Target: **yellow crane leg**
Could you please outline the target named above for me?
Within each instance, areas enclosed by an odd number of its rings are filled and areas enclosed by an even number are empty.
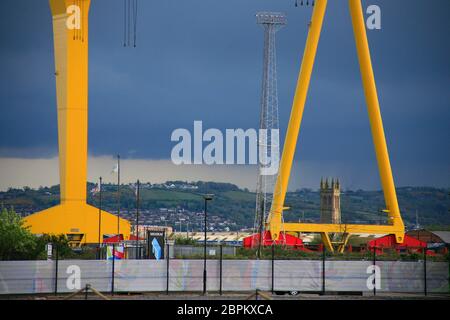
[[[327,250],[330,252],[334,252],[334,248],[332,244],[331,240],[328,233],[326,232],[322,232],[321,235],[322,242],[326,249]]]
[[[368,111],[373,139],[385,201],[388,213],[388,224],[395,226],[403,231],[395,233],[396,239],[398,243],[402,243],[404,237],[404,225],[400,213],[388,152],[383,126],[374,76],[365,26],[365,22],[362,9],[361,0],[349,0],[349,5],[352,21],[353,29],[360,69]]]
[[[274,191],[274,196],[269,217],[268,228],[270,232],[273,240],[278,240],[282,225],[282,216],[284,203],[287,190],[299,132],[308,90],[321,31],[327,4],[327,0],[317,0],[313,10],[312,18],[309,30],[298,80],[288,127],[282,154],[279,171]]]
[[[119,233],[123,234],[125,239],[129,238],[131,226],[130,222],[105,211],[100,210],[86,203],[87,188],[88,134],[88,34],[90,0],[84,0],[76,2],[72,0],[48,0],[52,14],[53,28],[58,128],[60,187],[60,204],[54,207],[33,214],[24,218],[24,224],[30,227],[30,231],[35,234],[65,234],[69,237],[82,236],[81,243],[96,243],[102,240],[102,234],[116,234],[119,225]],[[74,17],[80,22],[69,28],[70,17]],[[99,216],[101,216],[101,225],[99,229]]]
[[[347,245],[349,238],[350,240],[351,234],[347,233],[344,233],[343,236],[342,242],[338,247],[338,252],[340,253],[344,253],[346,245]]]

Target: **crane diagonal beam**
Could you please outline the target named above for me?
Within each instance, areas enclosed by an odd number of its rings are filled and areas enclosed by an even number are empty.
[[[327,0],[318,0],[313,11],[312,21],[309,27],[309,31],[297,84],[291,113],[280,163],[280,167],[274,191],[274,196],[270,213],[269,228],[272,239],[278,240],[280,231],[282,230],[282,216],[285,198],[287,190],[299,132],[308,90],[312,72],[326,8]]]

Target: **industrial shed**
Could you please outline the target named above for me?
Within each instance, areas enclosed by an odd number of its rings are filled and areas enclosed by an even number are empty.
[[[450,231],[431,231],[424,229],[416,229],[418,230],[413,230],[409,231],[406,233],[407,235],[415,238],[421,241],[423,241],[429,244],[443,244],[449,247],[450,243]]]
[[[392,249],[398,253],[407,252],[413,253],[411,252],[423,252],[423,248],[427,248],[427,243],[409,235],[405,234],[404,242],[400,244],[396,243],[395,235],[388,235],[372,240],[368,242],[368,246],[369,250],[373,250],[373,248],[376,248],[376,253],[381,254],[385,253],[385,250],[391,251]]]

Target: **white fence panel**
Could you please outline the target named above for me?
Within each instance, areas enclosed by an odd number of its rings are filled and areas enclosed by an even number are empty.
[[[55,261],[0,261],[0,294],[22,294],[53,293],[55,288]],[[114,289],[118,292],[165,292],[167,287],[167,261],[145,260],[115,260]],[[110,292],[112,280],[112,261],[100,260],[60,260],[58,266],[58,293],[74,292],[89,283],[99,291]],[[222,277],[222,291],[253,291],[257,289],[268,291],[272,289],[272,260],[223,260]],[[322,291],[322,260],[274,260],[274,291]],[[373,291],[370,286],[373,269],[373,261],[325,261],[325,291]],[[424,292],[424,262],[392,261],[377,261],[376,265],[381,287],[376,290],[383,292]],[[182,291],[201,292],[203,288],[203,260],[184,260],[174,259],[169,262],[169,291]],[[447,262],[437,262],[427,261],[427,292],[449,292],[449,266]],[[207,291],[218,291],[220,282],[220,260],[207,260]]]
[[[223,260],[223,291],[253,291],[257,289],[266,291],[271,289],[271,260]]]
[[[299,291],[320,291],[322,287],[322,261],[306,260],[277,260],[273,262],[275,267],[274,270],[274,291],[290,291],[294,290]]]

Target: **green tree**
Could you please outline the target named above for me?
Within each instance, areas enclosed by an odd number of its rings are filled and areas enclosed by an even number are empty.
[[[23,224],[21,217],[17,214],[15,212],[13,208],[10,209],[2,208],[0,214],[0,260],[21,260],[36,259],[38,255],[36,249],[37,243],[36,238]]]
[[[46,248],[46,244],[51,243],[53,246],[53,250],[59,250],[58,251],[58,257],[61,259],[74,257],[73,252],[69,245],[68,238],[64,234],[56,235],[49,235],[45,234],[39,237],[36,237],[36,248],[35,252],[30,255],[35,256],[40,259],[45,259],[47,256]]]
[[[58,254],[60,258],[65,258],[72,257],[73,253],[68,243],[68,238],[64,235],[49,235],[45,234],[38,237],[34,235],[25,227],[21,218],[12,208],[10,209],[2,208],[0,214],[0,260],[27,260],[46,259],[47,254],[45,246],[49,243],[53,244],[54,248],[58,250]]]

